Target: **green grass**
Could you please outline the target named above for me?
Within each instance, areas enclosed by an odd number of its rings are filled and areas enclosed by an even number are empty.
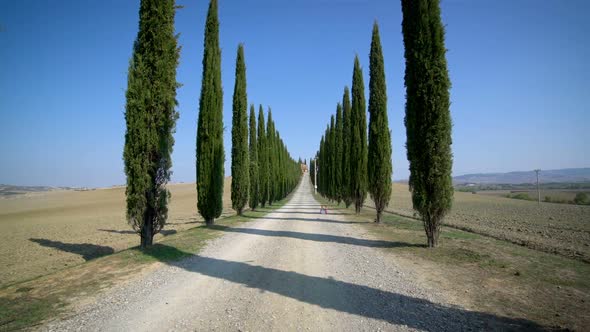
[[[39,318],[49,317],[53,313],[63,307],[63,302],[51,297],[43,298],[38,298],[32,297],[26,294],[24,294],[15,299],[0,298],[0,331],[6,331],[17,330],[32,326],[39,322]]]
[[[79,299],[95,296],[118,282],[141,272],[155,262],[167,262],[176,261],[197,254],[210,240],[222,235],[224,229],[260,218],[284,205],[291,197],[287,197],[283,200],[265,208],[260,208],[255,211],[245,211],[243,216],[234,216],[218,219],[215,225],[209,227],[202,225],[168,236],[157,242],[150,248],[143,250],[136,247],[90,261],[50,274],[7,286],[0,289],[0,331],[13,331],[37,325],[48,319],[67,312],[69,304]]]

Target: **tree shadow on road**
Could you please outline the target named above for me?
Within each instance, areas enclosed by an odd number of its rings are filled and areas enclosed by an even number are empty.
[[[368,222],[354,221],[343,221],[321,218],[296,218],[294,217],[290,218],[278,217],[256,216],[251,216],[245,215],[242,217],[253,219],[264,219],[277,220],[292,221],[315,222],[337,223],[340,224],[357,224],[366,223]]]
[[[291,209],[285,209],[281,208],[280,213],[299,214],[308,214],[319,215],[319,208],[318,206],[316,210],[314,207],[315,212],[309,211],[300,211],[299,209],[295,209],[289,210]],[[350,213],[330,212],[331,211],[329,208],[329,212],[328,215],[353,215]],[[311,208],[307,209],[307,208],[304,210],[311,210]]]
[[[64,243],[59,241],[55,241],[44,239],[30,238],[29,240],[38,244],[45,247],[55,248],[59,250],[76,254],[80,255],[86,261],[114,253],[114,249],[108,246],[104,246],[87,243],[75,244],[77,243]]]
[[[138,234],[138,233],[132,230],[121,230],[103,229],[97,229],[100,231],[112,233],[123,234]],[[161,234],[164,236],[172,235],[177,233],[177,230],[172,229],[170,230],[163,229],[158,233]]]
[[[489,313],[470,311],[458,307],[439,304],[423,299],[347,282],[336,280],[330,277],[326,278],[306,275],[291,271],[286,271],[243,263],[193,255],[185,259],[166,263],[192,272],[224,280],[284,296],[321,307],[364,317],[385,321],[392,324],[405,325],[411,328],[427,331],[496,330],[508,331],[519,330],[544,330],[543,326],[529,320],[497,316]],[[146,253],[158,259],[160,249],[165,252],[178,251],[178,257],[187,254],[173,247],[157,244]]]
[[[328,242],[352,245],[359,246],[381,248],[410,247],[424,247],[424,244],[414,244],[402,242],[396,242],[377,240],[361,239],[357,238],[323,234],[306,233],[289,231],[284,231],[266,230],[251,228],[230,227],[218,225],[211,225],[209,228],[226,232],[232,232],[264,236],[275,237],[284,237],[319,242]]]

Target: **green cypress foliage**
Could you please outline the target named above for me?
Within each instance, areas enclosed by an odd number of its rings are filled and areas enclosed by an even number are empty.
[[[335,126],[335,145],[334,143],[335,155],[334,169],[335,179],[335,198],[338,204],[342,201],[344,196],[342,174],[343,150],[344,152],[343,141],[343,122],[342,105],[338,102],[337,106]]]
[[[329,192],[329,196],[331,200],[336,200],[337,196],[336,191],[337,193],[337,183],[336,179],[337,175],[336,172],[337,168],[336,161],[336,146],[335,137],[336,139],[335,131],[336,133],[335,126],[335,119],[334,115],[331,115],[329,131],[329,163],[330,173]]]
[[[232,134],[232,154],[231,167],[232,175],[231,192],[232,208],[237,211],[238,215],[242,215],[243,210],[248,201],[249,187],[248,137],[247,106],[246,77],[246,71],[243,46],[241,43],[238,47],[236,64],[235,83],[233,99]]]
[[[266,140],[266,134],[264,114],[263,110],[262,105],[259,106],[258,121],[258,150],[259,172],[259,191],[260,205],[264,208],[268,200],[268,186],[269,182],[268,173],[268,154]]]
[[[350,157],[351,149],[351,133],[352,129],[351,122],[351,109],[350,92],[348,86],[345,86],[344,91],[342,104],[343,114],[343,127],[342,144],[343,150],[342,155],[342,180],[341,189],[342,198],[347,208],[351,205],[352,201],[351,187],[351,183],[350,179],[351,175],[350,167],[351,161]]]
[[[383,211],[389,202],[391,194],[391,183],[392,169],[391,152],[392,154],[390,132],[388,122],[387,107],[386,83],[383,57],[378,26],[376,21],[373,28],[370,56],[369,109],[370,118],[369,127],[368,163],[369,192],[375,204],[377,216],[375,221],[380,222]]]
[[[320,146],[318,162],[318,191],[322,196],[326,196],[326,179],[325,181],[326,175],[326,171],[327,167],[325,167],[325,160],[326,150],[325,148],[326,144],[326,140],[323,134],[321,141],[320,142]]]
[[[267,118],[267,127],[266,131],[267,135],[266,140],[267,147],[268,171],[268,202],[270,206],[276,199],[276,166],[275,141],[275,130],[274,123],[272,117],[272,111],[269,106]]]
[[[199,104],[199,110],[196,145],[196,173],[198,199],[197,204],[198,210],[208,226],[214,223],[214,218],[218,218],[222,211],[222,201],[224,185],[224,163],[225,159],[223,143],[223,133],[222,104],[223,94],[221,80],[221,51],[219,47],[219,29],[217,0],[211,0],[206,21],[205,31],[202,82]]]
[[[126,196],[127,209],[126,214],[127,221],[140,236],[142,248],[152,245],[154,235],[161,231],[166,222],[170,195],[166,185],[170,178],[172,162],[171,157],[174,141],[173,135],[178,114],[175,109],[176,105],[176,89],[179,85],[176,80],[176,70],[179,59],[179,49],[174,31],[175,5],[174,0],[141,0],[139,12],[139,31],[133,47],[133,54],[129,65],[125,112],[126,128],[123,157],[127,179]]]
[[[358,57],[359,56],[355,56],[353,76],[352,91],[351,124],[351,137],[350,146],[351,150],[350,155],[351,160],[350,167],[350,187],[353,200],[355,204],[355,210],[358,215],[366,199],[367,187],[367,160],[366,105],[365,100],[363,76]]]
[[[406,66],[405,76],[406,96],[405,122],[407,138],[407,155],[410,166],[410,177],[409,182],[414,209],[421,215],[428,240],[428,247],[437,247],[442,220],[452,207],[453,191],[451,173],[452,168],[450,98],[449,94],[450,84],[445,53],[444,30],[441,19],[439,0],[402,0],[402,11],[403,15],[402,30],[404,39]]]
[[[252,210],[256,209],[258,205],[260,200],[259,193],[259,180],[258,151],[257,132],[256,121],[255,108],[253,104],[250,106],[249,125],[249,155],[250,165],[249,169],[250,181],[250,186],[249,205]]]
[[[316,185],[315,172],[315,159],[311,158],[309,164],[310,164],[309,169],[309,173],[311,180],[311,181],[314,186]]]

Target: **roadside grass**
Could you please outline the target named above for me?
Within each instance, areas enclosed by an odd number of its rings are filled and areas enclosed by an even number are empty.
[[[72,306],[89,303],[104,291],[115,285],[127,282],[133,282],[133,278],[159,266],[160,262],[176,261],[198,253],[208,241],[222,235],[225,228],[234,226],[260,218],[284,205],[291,198],[289,196],[283,200],[255,211],[245,211],[243,216],[231,216],[218,219],[213,227],[208,227],[203,224],[193,228],[163,238],[148,249],[142,251],[138,246],[67,268],[60,271],[8,286],[0,289],[0,331],[13,331],[37,326],[49,319],[60,317],[66,317]]]
[[[552,329],[562,329],[585,330],[590,324],[590,264],[581,261],[543,252],[481,235],[443,226],[440,238],[440,246],[434,249],[427,249],[425,232],[420,221],[384,212],[382,224],[374,224],[375,210],[364,208],[360,215],[355,215],[354,210],[332,204],[334,209],[342,213],[349,213],[347,219],[358,222],[373,236],[381,240],[403,243],[408,245],[379,249],[387,251],[396,256],[396,261],[411,270],[420,281],[434,292],[442,291],[450,296],[454,304],[462,305],[469,309],[483,311],[506,317],[525,318],[542,324]],[[330,202],[316,194],[316,199],[325,204]]]

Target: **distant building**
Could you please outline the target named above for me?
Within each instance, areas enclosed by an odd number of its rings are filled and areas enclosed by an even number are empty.
[[[302,163],[303,164],[300,164],[302,174],[307,172],[308,170],[308,169],[307,165]]]

